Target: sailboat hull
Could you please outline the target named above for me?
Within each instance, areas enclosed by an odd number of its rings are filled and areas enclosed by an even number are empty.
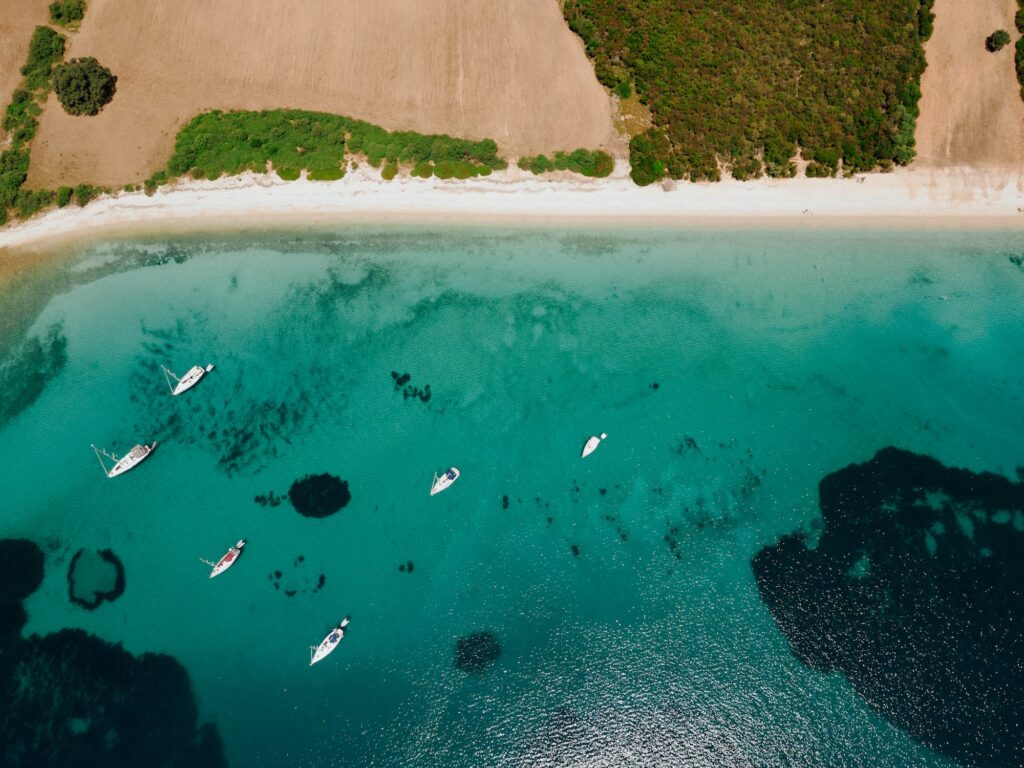
[[[118,460],[107,474],[109,478],[113,478],[125,473],[132,469],[147,458],[152,452],[156,444],[155,442],[149,445],[136,445],[126,454]]]
[[[212,365],[206,368],[196,365],[189,369],[185,374],[178,382],[172,393],[175,397],[187,391],[196,385],[202,378],[208,370],[212,369]]]

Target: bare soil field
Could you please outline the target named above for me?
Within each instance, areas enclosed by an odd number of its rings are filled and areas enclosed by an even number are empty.
[[[1018,37],[1014,25],[1017,0],[987,0],[983,2],[965,2],[961,0],[936,0],[934,10],[936,16],[933,36],[926,45],[927,68],[922,78],[921,115],[918,122],[916,137],[919,165],[937,166],[960,165],[999,165],[1024,167],[1024,108],[1015,74],[1013,43],[993,54],[984,48],[985,37],[997,29],[1009,30],[1014,43]]]
[[[6,107],[12,93],[22,79],[20,68],[26,61],[30,39],[35,26],[47,23],[49,19],[48,6],[50,0],[0,0],[0,108]]]
[[[579,39],[566,27],[556,0],[278,0],[255,3],[251,0],[91,0],[80,32],[72,37],[66,57],[94,56],[118,76],[116,97],[97,117],[72,117],[64,114],[52,94],[42,117],[40,132],[33,145],[29,185],[45,187],[83,182],[109,186],[140,181],[167,163],[178,128],[197,113],[211,109],[301,108],[342,114],[370,121],[386,128],[445,133],[476,139],[491,137],[511,155],[584,147],[596,148],[616,142],[610,98],[597,81]]]

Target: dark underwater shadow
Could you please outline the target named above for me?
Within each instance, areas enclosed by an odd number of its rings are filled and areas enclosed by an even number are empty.
[[[798,659],[820,672],[839,671],[876,711],[928,747],[970,765],[1021,766],[1024,762],[1020,728],[1024,715],[1024,485],[993,474],[946,467],[934,459],[887,447],[866,464],[852,465],[825,477],[819,487],[824,529],[817,547],[810,549],[803,533],[790,534],[756,554],[752,562],[760,594]]]

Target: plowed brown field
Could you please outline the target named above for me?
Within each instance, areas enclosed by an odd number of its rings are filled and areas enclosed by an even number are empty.
[[[567,27],[554,0],[188,0],[91,0],[81,30],[72,37],[66,57],[94,56],[118,76],[117,95],[97,117],[69,117],[50,96],[33,149],[29,184],[44,187],[85,182],[109,186],[139,181],[166,164],[177,129],[195,114],[210,109],[259,109],[289,107],[339,113],[367,120],[387,128],[446,133],[475,139],[491,137],[511,155],[580,147],[594,148],[616,142],[609,97],[597,81],[579,40]]]

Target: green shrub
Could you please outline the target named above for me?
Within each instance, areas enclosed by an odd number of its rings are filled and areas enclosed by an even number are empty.
[[[1021,92],[1022,98],[1024,98],[1024,36],[1017,40],[1015,47],[1015,66],[1017,77],[1022,89]]]
[[[1024,3],[1022,3],[1022,7],[1016,12],[1015,17],[1015,25],[1018,32],[1024,34]]]
[[[21,69],[21,74],[26,77],[25,90],[32,91],[45,87],[55,64],[61,60],[64,52],[65,38],[51,28],[43,26],[37,26],[30,41],[28,61]]]
[[[78,206],[83,207],[102,192],[100,188],[85,184],[81,184],[75,187],[74,192],[75,200]]]
[[[96,115],[113,97],[116,91],[116,77],[93,57],[74,59],[57,67],[53,76],[53,86],[59,101],[66,112],[72,115]]]
[[[143,184],[143,190],[147,196],[152,196],[160,185],[167,183],[168,179],[167,173],[163,171],[158,171],[145,180]]]
[[[614,90],[617,96],[621,99],[628,99],[632,94],[632,89],[629,83],[625,81],[622,81],[616,86]]]
[[[332,169],[320,169],[309,171],[307,178],[315,181],[331,181],[343,178],[345,174],[345,170],[340,167]],[[353,164],[353,168],[358,167]]]
[[[58,188],[56,195],[56,204],[62,208],[68,205],[71,200],[73,193],[73,188],[66,186],[62,186]]]
[[[987,37],[985,41],[985,49],[990,52],[995,52],[1001,49],[1011,42],[1009,33],[1005,30],[1000,29],[994,32]]]
[[[276,174],[282,179],[288,181],[293,181],[299,179],[301,171],[298,167],[281,167],[275,168]]]
[[[32,191],[21,189],[18,194],[16,202],[16,206],[18,210],[18,217],[24,219],[31,216],[40,210],[47,207],[53,203],[54,199],[54,192],[46,190],[36,190]]]
[[[430,162],[424,161],[416,164],[412,172],[413,176],[421,178],[428,178],[432,176],[434,171],[434,167]]]
[[[66,26],[71,25],[80,21],[84,18],[85,6],[85,0],[57,0],[49,6],[50,17],[53,22]]]
[[[442,135],[425,135],[412,132],[388,132],[378,126],[342,116],[296,110],[245,111],[225,112],[217,110],[195,117],[179,131],[166,171],[171,177],[190,173],[210,178],[247,171],[266,172],[268,164],[289,174],[302,169],[307,170],[311,179],[332,179],[341,177],[343,169],[355,153],[365,154],[372,167],[379,167],[385,159],[397,169],[401,165],[420,167],[421,174],[432,175],[436,164],[447,162],[446,170],[457,176],[467,173],[460,163],[482,174],[506,165],[497,154],[497,146],[491,139],[475,142]]]
[[[394,162],[389,162],[384,167],[381,173],[382,180],[389,181],[394,179],[398,171],[398,165]]]

